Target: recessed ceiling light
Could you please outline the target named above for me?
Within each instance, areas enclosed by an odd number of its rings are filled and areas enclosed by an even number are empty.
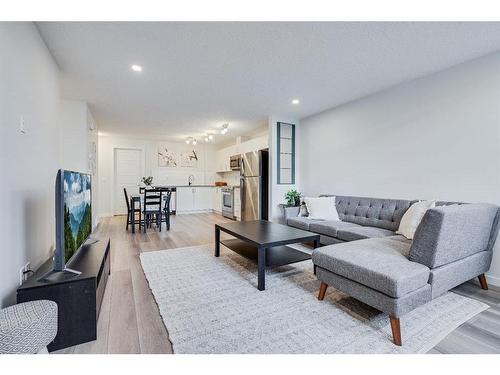
[[[211,133],[210,135],[209,133],[208,138],[210,141],[214,139],[214,137]]]
[[[135,65],[135,64],[131,66],[131,69],[136,72],[142,72],[143,69],[142,66],[138,65]]]
[[[293,99],[292,102],[292,104],[296,105],[300,103],[300,100],[298,99]]]

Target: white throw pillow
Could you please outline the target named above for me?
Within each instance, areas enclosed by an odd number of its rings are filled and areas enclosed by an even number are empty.
[[[435,207],[436,201],[432,200],[433,201],[421,201],[413,203],[405,213],[402,218],[400,223],[399,228],[395,233],[400,234],[409,239],[413,239],[416,230],[427,210],[431,208]]]
[[[327,197],[309,198],[305,197],[304,200],[309,214],[309,218],[314,219],[331,220],[336,221],[340,221],[336,207],[335,202],[335,197]]]

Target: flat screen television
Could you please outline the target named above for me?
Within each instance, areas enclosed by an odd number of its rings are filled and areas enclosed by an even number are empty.
[[[57,174],[55,191],[56,205],[56,250],[54,256],[54,271],[66,271],[78,273],[68,267],[78,252],[89,237],[92,231],[92,190],[91,175],[89,174],[60,169]]]

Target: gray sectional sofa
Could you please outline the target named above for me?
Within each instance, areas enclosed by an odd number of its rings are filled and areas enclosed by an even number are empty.
[[[426,211],[412,241],[395,233],[404,214],[414,201],[344,196],[336,196],[336,207],[341,221],[323,221],[298,216],[298,208],[286,208],[286,220],[288,225],[320,234],[320,243],[324,246],[314,250],[312,258],[316,274],[321,283],[318,299],[322,300],[329,285],[369,305],[389,314],[395,345],[402,344],[399,317],[471,278],[478,277],[482,288],[488,289],[484,274],[490,267],[493,247],[498,233],[500,213],[498,206],[487,204],[455,204],[451,202],[438,202],[436,207]]]
[[[399,224],[404,214],[411,204],[417,201],[407,200],[384,199],[348,196],[335,196],[336,207],[341,221],[327,221],[311,219],[307,217],[299,217],[299,207],[290,207],[285,209],[285,218],[289,226],[311,231],[320,234],[320,240],[321,244],[326,245],[356,240],[371,238],[388,237],[396,235],[395,231],[399,228]]]

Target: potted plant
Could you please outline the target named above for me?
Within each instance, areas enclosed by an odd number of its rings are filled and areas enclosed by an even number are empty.
[[[149,177],[144,177],[142,178],[142,182],[147,186],[151,186],[153,182],[153,177],[151,176],[147,176]]]
[[[300,203],[301,193],[294,189],[291,189],[286,193],[285,198],[287,202],[287,205],[292,206],[300,206]]]

